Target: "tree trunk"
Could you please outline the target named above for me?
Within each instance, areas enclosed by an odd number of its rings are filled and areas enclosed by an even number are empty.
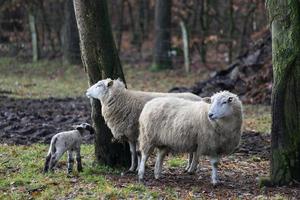
[[[117,3],[117,8],[119,12],[119,14],[117,16],[117,21],[116,32],[116,36],[117,42],[116,40],[118,52],[122,51],[121,50],[122,43],[123,29],[124,10],[124,0],[118,0]]]
[[[188,31],[186,25],[186,23],[182,20],[181,19],[180,24],[182,34],[183,46],[184,58],[185,72],[188,73],[190,72],[190,64],[189,47],[189,38]]]
[[[73,2],[72,0],[65,0],[64,8],[64,12],[65,18],[64,16],[63,37],[63,60],[65,64],[80,64],[81,62],[80,54],[79,37],[78,30],[75,17]]]
[[[229,15],[228,13],[229,19],[229,24],[228,41],[229,41],[228,46],[228,63],[232,63],[233,53],[233,41],[234,25],[234,18],[233,14],[234,16],[233,9],[233,0],[229,0],[228,3],[229,3],[228,8],[229,6]]]
[[[282,185],[287,184],[293,181],[300,181],[300,97],[300,13],[300,2],[297,0],[267,0],[272,32],[272,58],[274,75],[274,79],[272,97],[272,129],[271,158],[271,181],[273,184]]]
[[[170,68],[172,67],[172,62],[171,57],[169,53],[171,49],[171,10],[172,0],[156,0],[155,11],[155,39],[154,56],[152,70],[160,70]]]
[[[79,31],[82,61],[87,71],[89,79],[89,84],[91,85],[104,78],[120,78],[124,80],[124,76],[116,47],[113,38],[110,21],[108,15],[107,0],[92,0],[88,1],[84,0],[74,0],[75,13]],[[112,135],[109,129],[105,124],[105,122],[101,114],[101,108],[100,101],[94,99],[91,100],[92,112],[92,119],[96,133],[95,144],[95,150],[96,160],[100,163],[112,166],[120,165],[125,166],[129,166],[130,160],[130,154],[128,144],[111,143]]]
[[[31,34],[32,52],[32,60],[33,62],[37,62],[39,60],[40,56],[39,42],[38,37],[38,33],[36,25],[36,16],[34,12],[33,13],[33,9],[29,9],[28,15],[29,19],[29,26]]]

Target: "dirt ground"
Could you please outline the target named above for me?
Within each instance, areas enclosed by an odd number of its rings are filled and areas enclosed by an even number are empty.
[[[278,198],[283,197],[290,199],[296,199],[300,198],[300,192],[299,185],[295,186],[272,188],[258,188],[258,177],[269,175],[270,135],[247,131],[242,134],[242,141],[240,146],[233,155],[222,159],[219,170],[219,175],[222,182],[218,187],[214,188],[210,183],[210,169],[209,162],[205,159],[201,159],[199,170],[196,175],[189,175],[184,172],[182,168],[176,167],[164,167],[164,176],[159,180],[155,180],[153,176],[153,160],[149,165],[146,171],[146,186],[157,191],[163,191],[172,188],[180,198],[190,199],[195,198],[222,199],[235,199],[239,198],[243,199],[264,198],[270,196]],[[0,135],[1,143],[27,145],[38,142],[43,143],[49,143],[52,136],[57,132],[71,128],[71,125],[83,122],[90,122],[90,113],[89,100],[85,98],[68,98],[62,99],[50,98],[41,100],[27,99],[16,99],[0,96]],[[113,182],[116,187],[120,188],[130,183],[136,183],[137,179],[136,175],[117,176],[108,174],[104,176]],[[85,139],[85,143],[93,143],[93,137],[88,135]]]

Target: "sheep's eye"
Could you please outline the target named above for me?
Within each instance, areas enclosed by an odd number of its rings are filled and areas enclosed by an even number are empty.
[[[222,105],[226,104],[228,102],[225,101],[221,103],[223,104]]]
[[[228,103],[232,102],[233,98],[231,97],[228,98]]]

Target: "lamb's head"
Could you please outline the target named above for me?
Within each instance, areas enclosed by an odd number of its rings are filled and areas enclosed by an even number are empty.
[[[83,124],[72,126],[81,133],[84,133],[85,131],[89,131],[90,134],[94,134],[95,133],[94,129],[90,124],[86,123],[81,123]]]
[[[102,101],[103,99],[108,97],[111,95],[112,91],[114,91],[118,89],[122,89],[121,90],[125,89],[125,86],[123,82],[118,79],[117,80],[113,80],[109,78],[103,80],[101,80],[96,83],[89,88],[88,88],[86,92],[86,96],[89,98],[93,98],[98,99]]]
[[[226,91],[222,91],[215,94],[211,97],[211,106],[208,113],[208,117],[212,120],[215,120],[228,117],[236,114],[240,114],[241,112],[242,106],[241,102],[238,97],[238,96],[230,92]]]

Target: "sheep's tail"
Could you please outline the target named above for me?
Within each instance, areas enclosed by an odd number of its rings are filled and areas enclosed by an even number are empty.
[[[51,144],[48,152],[48,155],[53,154],[51,155],[55,154],[56,150],[56,146],[57,138],[56,136],[52,142],[51,140]]]

